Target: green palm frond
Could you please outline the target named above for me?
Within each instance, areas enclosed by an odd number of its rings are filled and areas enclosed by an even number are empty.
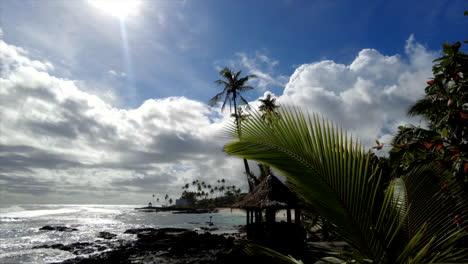
[[[426,117],[430,117],[429,115],[431,114],[430,111],[434,106],[434,102],[430,98],[426,97],[417,101],[408,111],[408,115],[411,116],[416,116],[420,115]]]
[[[456,235],[453,226],[443,225],[447,228],[451,228],[451,235],[440,237],[431,225],[438,219],[424,221],[427,210],[413,211],[412,207],[429,206],[421,203],[422,197],[413,196],[414,188],[422,188],[418,182],[409,176],[391,182],[386,191],[381,181],[382,174],[375,161],[362,145],[354,140],[341,130],[316,115],[311,116],[303,113],[294,108],[283,107],[279,112],[282,118],[266,122],[262,118],[259,112],[253,113],[251,118],[242,124],[240,139],[235,126],[229,127],[227,132],[237,140],[226,145],[224,149],[229,154],[258,161],[274,168],[287,178],[296,193],[311,207],[323,217],[333,224],[336,230],[355,250],[355,260],[362,261],[369,259],[377,263],[408,263],[408,260],[425,260],[431,255],[431,251],[443,245],[443,241],[454,239]],[[433,168],[427,168],[420,171],[414,171],[411,175],[425,175]],[[420,177],[417,179],[423,182],[429,181]],[[434,175],[440,172],[434,169]],[[438,200],[430,200],[435,204]],[[407,232],[410,228],[414,232]]]

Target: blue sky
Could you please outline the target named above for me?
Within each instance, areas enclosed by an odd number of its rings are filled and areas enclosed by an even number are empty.
[[[247,1],[212,1],[144,0],[137,15],[126,20],[135,91],[128,91],[124,78],[110,78],[104,74],[110,70],[126,72],[120,37],[119,19],[94,8],[85,1],[75,0],[12,1],[3,0],[1,6],[1,23],[6,42],[37,51],[39,57],[64,67],[58,75],[117,86],[119,96],[130,99],[122,102],[123,106],[137,106],[146,99],[171,96],[184,96],[205,102],[218,90],[212,83],[217,77],[216,65],[225,65],[226,61],[236,59],[235,54],[241,52],[251,56],[258,52],[278,62],[271,73],[290,76],[298,65],[328,59],[341,63],[350,63],[362,48],[375,48],[385,55],[402,54],[404,47],[403,43],[413,33],[417,41],[432,50],[438,50],[442,42],[459,40],[466,32],[467,21],[463,16],[463,1]],[[277,93],[281,92],[282,87],[270,87]],[[259,95],[253,92],[252,99]]]
[[[463,0],[391,1],[314,1],[142,0],[124,20],[110,14],[109,9],[99,9],[88,0],[0,0],[0,119],[0,150],[0,183],[0,200],[8,202],[53,202],[60,199],[66,202],[139,203],[154,192],[169,192],[175,199],[183,182],[198,179],[215,182],[222,170],[232,183],[246,188],[241,162],[222,153],[223,139],[218,138],[219,131],[230,121],[229,113],[220,113],[219,107],[210,108],[206,103],[221,89],[213,83],[224,65],[259,77],[250,83],[257,88],[244,96],[255,106],[255,101],[267,93],[273,93],[282,105],[295,105],[323,115],[350,131],[369,147],[377,139],[388,143],[398,124],[424,124],[419,120],[406,117],[406,109],[423,95],[426,80],[431,78],[431,61],[439,56],[442,43],[468,39],[468,18],[462,15],[466,5]],[[121,200],[112,199],[117,193],[125,195]]]

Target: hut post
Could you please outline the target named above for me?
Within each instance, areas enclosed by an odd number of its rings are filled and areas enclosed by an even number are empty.
[[[287,215],[287,223],[290,224],[291,222],[291,209],[289,208],[286,209]]]
[[[301,219],[300,221],[301,213],[299,208],[295,208],[295,222],[297,225],[301,225]]]
[[[246,213],[246,224],[249,225],[250,223],[250,218],[249,211],[247,208]]]
[[[262,213],[262,209],[259,209],[259,216],[258,214],[259,219],[259,223],[261,223],[263,221],[262,217],[263,219]]]
[[[255,219],[254,221],[255,217],[254,216],[255,210],[252,210],[250,215],[251,219],[250,217],[250,222],[251,224],[255,223]]]

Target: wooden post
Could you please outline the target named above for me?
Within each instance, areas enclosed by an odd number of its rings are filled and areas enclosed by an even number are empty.
[[[253,223],[251,224],[255,223],[254,218],[254,212],[256,211],[251,211],[251,215],[249,216],[251,216],[250,223]]]
[[[262,210],[263,209],[259,209],[259,217],[258,215],[259,219],[259,223],[261,223],[263,221]]]
[[[297,225],[301,225],[301,221],[300,219],[301,215],[300,210],[301,209],[297,208],[295,210],[295,222]]]
[[[249,210],[246,210],[247,214],[245,215],[247,215],[246,224],[249,225],[250,223],[250,221]]]
[[[291,222],[291,209],[287,208],[287,223],[290,224]]]

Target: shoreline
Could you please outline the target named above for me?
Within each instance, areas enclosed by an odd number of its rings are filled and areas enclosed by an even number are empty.
[[[117,239],[117,234],[106,232],[100,232],[97,239],[92,242],[77,242],[69,244],[46,244],[34,247],[33,249],[46,248],[67,251],[76,256],[54,264],[124,263],[234,263],[250,261],[251,259],[235,241],[243,240],[241,228],[236,231],[223,233],[205,232],[181,228],[159,228],[143,227],[141,228],[127,229],[123,234],[135,235],[135,239]],[[62,226],[56,226],[52,229],[50,226],[43,229],[44,230],[59,232],[77,232]]]

